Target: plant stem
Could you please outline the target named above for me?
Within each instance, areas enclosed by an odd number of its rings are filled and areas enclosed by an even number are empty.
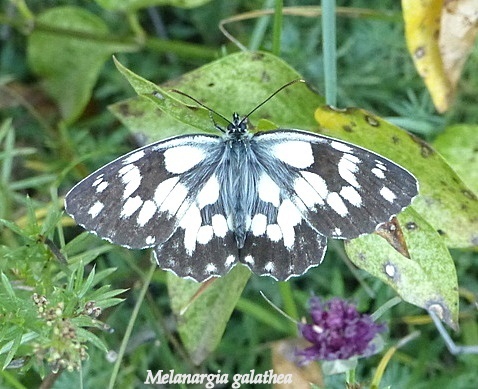
[[[322,24],[323,46],[324,68],[325,92],[326,104],[333,106],[336,106],[337,102],[337,78],[336,55],[336,5],[335,0],[322,0]]]

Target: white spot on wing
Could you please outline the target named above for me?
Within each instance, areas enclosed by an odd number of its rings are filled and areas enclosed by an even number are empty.
[[[336,141],[332,141],[330,144],[330,146],[336,150],[348,153],[352,151],[352,148],[349,146],[343,143]]]
[[[148,245],[153,245],[155,243],[156,239],[154,236],[149,236],[145,239],[145,243]]]
[[[335,236],[341,236],[342,234],[342,232],[340,228],[336,227],[334,230],[332,235]]]
[[[344,156],[343,157],[354,164],[358,164],[362,161],[359,158],[354,155],[345,153],[347,154],[342,155]]]
[[[126,185],[122,196],[124,200],[132,195],[137,189],[140,185],[142,179],[140,170],[137,166],[129,164],[125,166],[118,171],[119,175],[121,178],[122,182]]]
[[[171,215],[175,215],[183,203],[187,196],[188,192],[186,186],[180,183],[177,183],[163,202],[159,208],[161,212],[167,212]]]
[[[271,224],[267,226],[266,230],[268,238],[274,242],[278,242],[282,237],[282,233],[280,228],[278,224]]]
[[[159,207],[170,194],[175,185],[179,182],[179,177],[172,177],[160,183],[156,189],[154,193],[154,200],[158,207]]]
[[[156,212],[157,208],[155,204],[152,200],[145,200],[143,204],[137,218],[137,222],[139,226],[143,226],[153,217]]]
[[[244,258],[244,262],[251,266],[254,266],[255,262],[254,257],[253,259],[252,255],[248,255]]]
[[[236,260],[234,256],[232,255],[230,255],[226,258],[225,267],[228,268],[234,264]]]
[[[380,195],[385,199],[391,203],[396,199],[396,195],[388,188],[384,186],[385,187],[382,187],[380,191]]]
[[[311,172],[305,171],[300,172],[306,182],[304,183],[300,182],[300,187],[295,189],[297,194],[304,202],[308,207],[311,207],[315,204],[324,205],[324,199],[326,199],[329,193],[325,180],[317,174]],[[296,179],[295,183],[298,181]],[[301,191],[299,193],[298,189]],[[304,197],[303,199],[302,194]]]
[[[97,217],[97,216],[101,211],[104,207],[104,204],[99,201],[96,201],[93,205],[88,211],[88,214],[93,218]]]
[[[184,215],[181,219],[180,223],[180,227],[184,229],[184,247],[188,255],[192,255],[195,250],[196,246],[196,240],[197,234],[201,226],[202,221],[201,217],[200,212],[196,205],[192,204]]]
[[[208,263],[205,268],[205,273],[208,274],[217,273],[217,267],[212,263]]]
[[[376,167],[384,171],[387,171],[387,169],[385,165],[384,165],[382,161],[378,160],[375,160],[376,164]]]
[[[102,193],[108,186],[109,185],[108,182],[102,181],[104,182],[102,182],[97,186],[96,191],[98,193]]]
[[[280,189],[278,185],[272,180],[268,174],[262,172],[259,178],[258,188],[258,192],[259,198],[265,202],[272,203],[275,207],[279,206],[280,200]]]
[[[205,206],[209,204],[214,204],[218,200],[219,196],[219,184],[217,179],[215,175],[213,174],[206,183],[203,187],[198,194],[197,199],[197,203],[200,210]]]
[[[327,198],[327,204],[338,214],[343,217],[344,217],[348,214],[348,210],[345,204],[339,194],[335,192],[331,192]]]
[[[281,160],[291,166],[302,169],[310,166],[314,163],[314,159],[311,146],[308,142],[302,141],[292,140],[290,141],[286,141],[280,142],[274,145],[273,148],[274,155]]]
[[[357,181],[354,173],[358,171],[358,165],[354,162],[347,158],[345,153],[340,160],[338,164],[339,175],[346,181],[351,185],[355,187],[355,188],[359,188],[360,186]]]
[[[99,175],[93,183],[92,186],[95,187],[100,184],[103,180],[103,174]]]
[[[193,168],[201,162],[205,157],[204,149],[189,145],[183,145],[181,146],[173,147],[165,150],[164,154],[165,162],[165,166],[168,172],[175,174],[180,174],[185,172]]]
[[[131,197],[127,199],[125,203],[124,202],[120,215],[121,219],[122,218],[130,217],[134,212],[142,206],[143,202],[139,196],[134,196],[136,197]]]
[[[141,150],[136,152],[135,152],[123,160],[123,164],[129,164],[135,162],[143,157],[145,154],[143,150]]]
[[[212,239],[213,235],[213,227],[208,225],[206,225],[200,227],[197,234],[197,242],[201,244],[206,244]]]
[[[285,199],[282,203],[279,208],[277,218],[277,223],[279,226],[284,240],[284,244],[289,250],[293,247],[295,239],[295,234],[294,227],[300,223],[302,219],[302,217],[299,211],[289,199]]]
[[[251,230],[254,236],[259,236],[263,235],[266,231],[267,223],[267,219],[266,215],[262,214],[255,214],[252,220],[251,229]]]
[[[348,202],[357,207],[361,207],[362,203],[362,199],[360,195],[357,191],[356,189],[351,186],[346,186],[341,188],[340,192],[340,196],[347,200]]]
[[[212,216],[211,221],[213,230],[215,235],[222,238],[225,237],[228,230],[228,226],[225,217],[221,214],[216,214]]]
[[[378,168],[373,168],[371,171],[375,176],[381,179],[384,179],[385,177],[384,173],[382,172],[384,171]]]
[[[294,184],[294,190],[299,199],[300,198],[307,208],[313,208],[315,204],[320,203],[318,204],[323,204],[323,201],[316,191],[304,178],[299,176],[295,179]]]
[[[269,263],[268,261],[264,267],[264,270],[269,273],[271,273],[275,270],[275,266],[273,262],[269,261]]]

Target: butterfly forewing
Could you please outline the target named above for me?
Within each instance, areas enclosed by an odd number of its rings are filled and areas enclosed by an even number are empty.
[[[287,193],[291,200],[311,226],[321,234],[329,237],[351,239],[374,231],[379,224],[385,222],[409,205],[418,192],[417,181],[409,172],[392,162],[372,152],[348,143],[302,131],[278,130],[255,135],[255,144],[260,154],[269,159],[268,166],[274,166],[269,173],[274,181]],[[271,156],[277,160],[271,161]]]
[[[219,137],[203,135],[177,137],[151,144],[119,158],[96,171],[75,186],[67,195],[65,201],[66,211],[84,228],[113,243],[132,248],[144,248],[158,245],[169,239],[178,226],[182,216],[186,214],[195,200],[195,196],[202,186],[201,181],[208,172],[208,166],[214,165],[215,161],[211,159],[220,154],[223,143]]]

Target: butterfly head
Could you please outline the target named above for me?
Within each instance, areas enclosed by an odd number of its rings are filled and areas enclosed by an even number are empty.
[[[238,113],[233,113],[232,120],[228,126],[227,127],[226,131],[227,135],[239,137],[244,134],[248,132],[248,122],[247,117],[243,117],[241,118]]]

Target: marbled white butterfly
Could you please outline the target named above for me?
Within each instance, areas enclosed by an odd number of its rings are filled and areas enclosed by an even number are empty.
[[[327,238],[351,239],[371,232],[409,205],[418,192],[417,179],[406,170],[391,161],[363,148],[341,141],[301,130],[283,129],[254,133],[248,132],[247,119],[252,112],[242,118],[235,112],[226,129],[214,125],[224,133],[220,136],[205,134],[175,136],[135,150],[104,166],[77,184],[66,196],[66,211],[84,228],[113,243],[135,249],[152,247],[159,266],[180,276],[200,281],[226,273],[237,263],[243,263],[256,273],[284,280],[300,275],[321,263],[326,250]]]

